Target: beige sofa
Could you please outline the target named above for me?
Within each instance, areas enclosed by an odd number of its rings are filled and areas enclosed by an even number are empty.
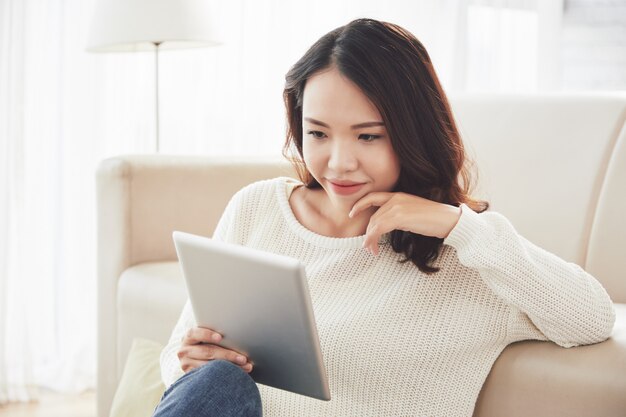
[[[626,95],[460,96],[451,98],[453,109],[469,151],[480,169],[480,186],[476,194],[491,201],[493,209],[507,216],[523,236],[561,257],[584,267],[602,282],[616,304],[618,316],[612,337],[601,344],[565,349],[548,342],[520,342],[507,347],[491,371],[476,406],[475,416],[596,416],[626,416],[626,232]],[[197,157],[151,156],[125,156],[102,161],[97,173],[98,221],[98,416],[106,417],[133,337],[142,337],[165,343],[187,296],[170,235],[174,229],[210,236],[231,194],[254,180],[293,174],[289,165],[278,160],[228,160]],[[281,138],[276,138],[276,149],[281,147]]]

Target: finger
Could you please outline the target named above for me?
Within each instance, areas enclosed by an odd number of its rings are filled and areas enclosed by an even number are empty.
[[[380,227],[379,225],[370,223],[368,226],[363,244],[363,248],[369,252],[374,255],[378,255],[378,245],[379,237],[378,230]]]
[[[248,360],[245,355],[243,355],[235,351],[218,346],[216,345],[209,344],[205,345],[195,345],[189,348],[188,349],[188,355],[191,359],[204,360],[226,360],[240,366],[247,364]]]
[[[201,366],[205,365],[208,361],[204,361],[187,358],[185,358],[180,361],[182,371],[186,373],[192,370]]]
[[[186,373],[196,368],[206,365],[210,361],[204,361],[187,358],[181,362],[181,369]],[[249,362],[246,364],[239,367],[245,372],[250,373],[253,369],[253,364]]]
[[[210,329],[199,327],[195,327],[190,329],[189,329],[183,340],[183,344],[191,344],[189,345],[204,343],[217,343],[222,340],[222,336],[218,333]]]
[[[379,255],[379,248],[378,243],[382,235],[396,229],[397,218],[398,216],[393,215],[382,217],[375,221],[370,221],[367,229],[363,247],[374,255]]]
[[[376,212],[370,217],[370,224],[374,224],[381,219],[391,214],[396,213],[399,209],[398,205],[390,203],[388,199],[388,202],[380,206]]]
[[[393,193],[383,192],[373,192],[368,194],[355,203],[349,214],[350,219],[355,216],[359,213],[368,208],[372,206],[381,206],[387,202],[393,195]]]
[[[186,372],[199,366],[201,366],[213,360],[227,360],[239,366],[244,372],[248,373],[253,370],[254,364],[245,357],[237,352],[214,345],[192,345],[188,347],[181,349],[178,355],[180,359],[182,369]]]

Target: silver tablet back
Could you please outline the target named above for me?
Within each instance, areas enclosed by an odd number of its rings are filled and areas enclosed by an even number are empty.
[[[319,342],[304,266],[296,259],[251,248],[222,242],[182,232],[174,232],[173,237],[185,279],[190,300],[198,326],[209,328],[222,334],[221,346],[243,353],[253,362],[254,366],[250,375],[256,382],[319,399],[330,400],[330,393]]]

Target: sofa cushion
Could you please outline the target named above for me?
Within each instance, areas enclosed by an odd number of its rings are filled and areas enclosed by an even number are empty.
[[[181,269],[178,262],[151,262],[136,265],[126,270],[120,277],[117,296],[118,306],[118,375],[121,375],[122,367],[131,345],[133,339],[137,337],[155,341],[164,345],[167,343],[178,318],[187,299],[187,294]]]

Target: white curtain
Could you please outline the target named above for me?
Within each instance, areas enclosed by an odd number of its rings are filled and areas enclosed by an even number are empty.
[[[454,90],[473,92],[534,92],[560,89],[560,77],[561,65],[560,60],[561,24],[564,0],[467,0],[467,6],[460,9],[467,14],[461,20],[466,27],[460,33],[465,38],[457,44],[456,52],[458,57],[457,63],[459,70],[454,85]]]
[[[123,153],[152,153],[155,134],[154,56],[150,53],[90,54],[84,51],[95,0],[0,0],[0,402],[36,399],[38,386],[65,391],[78,391],[94,387],[96,335],[95,195],[94,174],[99,160]],[[279,155],[286,127],[281,94],[285,73],[313,42],[328,31],[357,17],[369,17],[396,22],[414,33],[427,47],[443,84],[448,91],[469,89],[465,73],[467,1],[372,0],[297,2],[283,0],[236,0],[216,2],[222,47],[192,50],[165,51],[160,54],[160,136],[162,153],[222,155]]]
[[[115,61],[99,60],[83,51],[92,5],[82,1],[1,0],[0,5],[0,402],[29,400],[37,396],[36,387],[43,386],[66,391],[79,391],[94,385],[95,337],[95,298],[94,171],[99,159],[118,153],[150,151],[152,133],[144,127],[152,114],[146,94],[150,86],[145,85],[143,73],[150,72],[152,62],[141,56],[121,56]]]

